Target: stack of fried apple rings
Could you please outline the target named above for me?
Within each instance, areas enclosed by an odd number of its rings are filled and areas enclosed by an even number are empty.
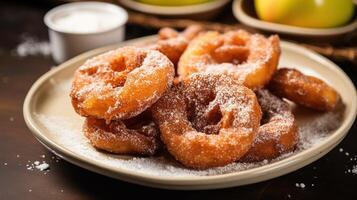
[[[294,151],[299,141],[299,129],[291,107],[294,103],[320,112],[333,111],[340,100],[339,94],[325,82],[317,78],[304,74],[296,69],[278,68],[280,53],[279,37],[275,35],[269,37],[240,30],[223,33],[203,30],[200,26],[194,25],[181,32],[168,28],[160,29],[157,41],[145,46],[129,46],[110,51],[87,60],[75,73],[70,95],[74,109],[80,115],[86,118],[83,127],[84,134],[95,148],[109,153],[142,156],[154,156],[165,150],[183,166],[196,169],[204,169],[222,166],[235,162],[256,162],[275,159],[285,153]]]

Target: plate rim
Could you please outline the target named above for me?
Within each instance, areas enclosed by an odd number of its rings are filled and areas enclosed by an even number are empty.
[[[255,28],[266,31],[275,32],[283,34],[297,35],[304,36],[332,36],[350,33],[351,32],[357,29],[357,16],[354,17],[351,22],[343,26],[338,27],[334,28],[310,28],[294,26],[263,21],[252,17],[246,14],[246,13],[242,8],[242,4],[244,0],[234,0],[232,4],[232,11],[235,18],[242,23]]]
[[[55,142],[51,140],[41,133],[41,129],[36,125],[36,121],[32,116],[32,107],[35,102],[33,97],[43,84],[55,74],[69,67],[74,63],[84,59],[89,56],[94,55],[107,50],[145,40],[152,40],[157,36],[153,35],[130,40],[117,44],[107,46],[86,52],[67,61],[57,67],[50,70],[44,74],[34,82],[27,94],[23,106],[23,114],[26,124],[37,139],[53,152],[57,152],[61,157],[70,162],[92,171],[126,181],[148,186],[161,188],[190,189],[202,189],[223,188],[225,183],[231,183],[231,186],[235,186],[258,182],[280,176],[291,172],[297,169],[307,165],[318,159],[327,153],[339,143],[347,134],[355,120],[357,112],[357,96],[355,87],[350,79],[336,64],[324,57],[299,45],[289,42],[281,41],[282,48],[295,49],[298,53],[302,53],[323,64],[323,65],[338,73],[342,76],[350,88],[352,101],[351,107],[352,111],[347,114],[344,122],[328,139],[323,141],[318,145],[316,145],[297,154],[273,163],[263,166],[246,170],[224,174],[204,176],[158,176],[139,172],[134,173],[133,171],[121,168],[112,168],[97,162],[93,162],[84,158],[73,152],[68,150]],[[259,181],[246,181],[252,179],[251,173],[256,174],[252,177]],[[284,169],[289,169],[295,166],[294,170],[290,170],[284,171]],[[144,179],[145,183],[139,181]],[[278,173],[280,175],[271,175]],[[186,188],[188,187],[197,187],[195,188]],[[245,182],[243,184],[239,180]]]

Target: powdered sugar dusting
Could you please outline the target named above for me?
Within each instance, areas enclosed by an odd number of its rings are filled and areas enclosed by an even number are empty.
[[[340,125],[343,118],[344,105],[340,104],[336,110],[328,112],[320,113],[315,114],[315,116],[308,120],[303,121],[303,123],[298,121],[299,131],[299,139],[298,148],[304,150],[302,149],[307,149],[324,140],[332,131],[337,129]]]
[[[21,39],[22,39],[21,43],[14,49],[14,53],[18,56],[21,57],[34,56],[38,55],[47,56],[51,54],[51,51],[50,46],[48,41],[39,41],[37,38],[26,35],[23,35]]]
[[[187,75],[196,72],[203,72],[227,74],[232,76],[241,83],[250,87],[261,87],[265,81],[267,81],[272,74],[267,71],[274,71],[274,59],[280,55],[279,38],[275,36],[268,38],[258,34],[251,34],[242,30],[232,31],[220,35],[218,32],[207,32],[197,37],[190,44],[182,56],[178,66],[178,73],[181,75]],[[260,77],[260,74],[265,74],[267,80],[262,79],[262,83],[251,83],[252,77]]]
[[[173,80],[174,70],[172,63],[164,56],[160,52],[153,50],[148,50],[140,48],[127,46],[110,51],[89,59],[76,71],[71,93],[72,100],[79,105],[75,107],[79,113],[84,113],[91,116],[91,109],[100,107],[101,109],[96,111],[95,116],[100,115],[109,120],[113,118],[129,118],[140,113],[157,101],[167,88],[170,87]],[[131,107],[137,108],[134,111]]]
[[[27,164],[26,165],[26,169],[32,171],[35,169],[39,170],[40,171],[44,171],[49,169],[50,168],[49,164],[44,161],[42,161],[42,163],[39,161],[34,161],[33,163]]]
[[[88,140],[84,136],[81,129],[82,121],[73,113],[68,114],[62,110],[65,109],[73,110],[69,98],[59,100],[57,95],[56,100],[51,102],[61,102],[62,109],[51,114],[46,113],[36,114],[38,120],[44,128],[48,130],[47,134],[55,142],[74,154],[113,169],[119,169],[131,171],[132,173],[161,176],[202,176],[224,174],[241,171],[254,168],[278,161],[296,154],[318,144],[328,138],[335,129],[339,127],[342,119],[343,108],[338,108],[338,112],[331,112],[321,113],[310,111],[297,107],[294,111],[299,127],[300,140],[297,150],[291,153],[284,154],[278,158],[271,161],[264,161],[256,163],[233,163],[223,167],[214,168],[206,170],[193,170],[184,167],[165,154],[154,157],[141,157],[122,156],[104,153],[97,150],[90,145]],[[69,93],[69,87],[71,79],[63,82],[58,83],[53,89],[58,91],[59,94]],[[63,90],[65,87],[66,91]]]

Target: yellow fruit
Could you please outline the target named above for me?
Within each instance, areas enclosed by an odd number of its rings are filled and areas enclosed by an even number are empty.
[[[257,14],[259,18],[265,21],[290,25],[296,26],[316,28],[327,28],[341,26],[349,22],[353,16],[355,7],[353,0],[255,0],[255,9]]]

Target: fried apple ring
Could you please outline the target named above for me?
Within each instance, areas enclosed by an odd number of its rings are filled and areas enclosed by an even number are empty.
[[[334,109],[340,99],[338,92],[322,80],[312,76],[305,75],[299,71],[295,69],[282,68],[277,70],[269,84],[269,89],[276,95],[280,97],[285,98],[294,102],[300,105],[313,109],[321,111],[329,111]]]
[[[89,140],[92,145],[98,149],[118,154],[127,154],[144,155],[149,156],[153,155],[157,152],[161,145],[159,137],[159,132],[158,128],[151,119],[147,117],[147,114],[141,114],[136,117],[128,120],[121,120],[111,121],[108,125],[104,119],[86,118],[83,126],[83,130],[84,134]]]
[[[200,35],[193,39],[181,57],[178,64],[178,74],[181,76],[187,76],[193,73],[200,72],[220,73],[232,75],[236,79],[247,87],[254,89],[261,88],[269,82],[278,65],[280,53],[279,37],[275,35],[268,38],[258,34],[251,34],[242,30],[232,31],[223,34],[211,31]]]
[[[168,150],[179,162],[188,167],[203,169],[212,167],[223,166],[239,159],[249,150],[257,132],[259,126],[261,115],[260,107],[253,91],[239,84],[234,80],[228,76],[216,74],[216,75],[196,73],[186,79],[178,85],[174,85],[172,89],[165,94],[158,102],[153,105],[152,110],[153,116],[160,128],[162,141],[166,144]]]
[[[72,99],[72,103],[77,113],[83,116],[104,119],[108,121],[112,119],[126,119],[137,115],[145,110],[159,99],[162,95],[172,84],[174,75],[174,69],[173,65],[166,56],[157,51],[134,47],[123,47],[100,55],[88,60],[76,71],[70,95]]]
[[[254,141],[252,146],[246,155],[241,160],[250,162],[261,161],[266,159],[269,160],[277,157],[284,153],[292,151],[295,148],[298,141],[298,134],[296,121],[288,103],[270,93],[267,89],[261,89],[256,92],[257,97],[263,113],[262,124],[259,128],[258,133]]]
[[[175,30],[171,28],[161,28],[158,34],[159,38],[157,42],[153,45],[150,45],[149,48],[160,51],[162,53],[168,57],[174,65],[177,65],[179,59],[191,40],[200,32],[204,29],[201,26],[197,25],[192,25],[188,27],[185,30],[180,33]]]

